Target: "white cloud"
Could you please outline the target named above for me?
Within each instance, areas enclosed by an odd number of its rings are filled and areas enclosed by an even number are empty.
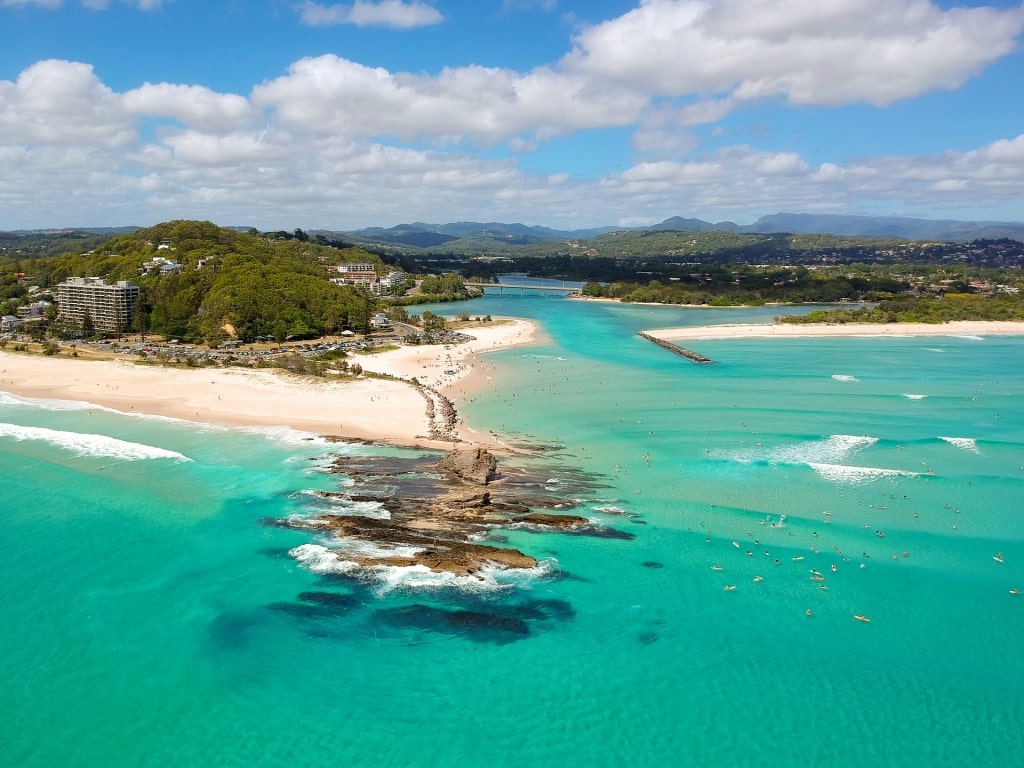
[[[600,88],[588,78],[561,74],[543,67],[525,74],[503,69],[474,66],[446,69],[436,76],[389,72],[381,68],[371,68],[332,55],[303,59],[290,66],[288,75],[257,86],[251,95],[255,106],[274,110],[282,121],[309,131],[356,136],[393,136],[409,142],[427,139],[455,142],[468,139],[488,146],[524,135],[544,139],[582,129],[626,125],[635,119],[646,102],[642,96],[614,86]]]
[[[1024,23],[1024,10],[941,10],[926,0],[678,0],[648,0],[626,15],[580,32],[573,51],[556,64],[525,71],[479,66],[450,67],[436,74],[388,71],[330,55],[300,59],[280,77],[256,85],[249,94],[220,93],[201,85],[147,83],[118,94],[100,80],[89,64],[52,60],[36,62],[11,81],[0,80],[0,211],[13,226],[144,223],[191,216],[264,227],[351,227],[416,220],[491,219],[574,227],[619,221],[630,215],[656,221],[671,215],[745,218],[776,210],[855,211],[878,203],[895,210],[1021,206],[1024,186],[1024,134],[1004,138],[969,151],[812,161],[799,152],[760,149],[740,144],[700,153],[695,126],[710,125],[759,98],[820,105],[866,102],[880,104],[957,84],[1010,50]],[[515,160],[473,157],[473,148],[499,146],[520,153],[576,131],[632,126],[638,159],[627,169],[595,179],[526,172]],[[306,4],[305,9],[342,10],[348,24],[356,7]],[[378,3],[373,12],[393,6],[403,13],[422,3]]]
[[[433,7],[417,0],[406,2],[399,0],[380,0],[374,3],[367,0],[357,0],[351,5],[344,4],[324,5],[307,0],[299,7],[301,23],[311,26],[324,26],[344,24],[350,24],[358,26],[380,26],[403,29],[434,25],[443,21],[443,15]]]
[[[190,126],[213,130],[237,127],[249,119],[253,111],[247,98],[233,94],[220,94],[202,86],[173,85],[165,83],[155,84],[146,83],[141,87],[124,93],[121,98],[123,106],[131,112],[150,117],[172,118]]]
[[[0,80],[0,144],[106,146],[122,146],[135,140],[134,118],[124,111],[116,94],[99,80],[90,65],[58,60],[45,60],[37,63],[23,71],[15,82]]]
[[[727,94],[737,101],[782,96],[796,104],[834,105],[864,102],[882,106],[934,90],[958,87],[988,64],[1013,51],[1024,24],[1024,9],[956,8],[944,11],[926,0],[643,0],[635,10],[580,32],[573,51],[563,59],[563,68],[654,94]]]

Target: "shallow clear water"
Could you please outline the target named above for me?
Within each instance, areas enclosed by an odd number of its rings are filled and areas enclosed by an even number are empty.
[[[22,766],[305,765],[980,765],[1015,762],[1024,745],[1024,594],[1024,524],[1024,338],[971,338],[707,341],[690,344],[716,364],[697,366],[635,336],[640,328],[767,319],[778,310],[684,310],[506,295],[433,311],[534,317],[544,325],[547,342],[486,356],[494,384],[457,404],[468,422],[549,449],[540,455],[556,490],[579,468],[601,484],[576,510],[633,540],[503,531],[509,543],[544,560],[545,568],[505,586],[413,586],[415,573],[363,581],[316,573],[288,552],[317,538],[265,525],[265,520],[309,511],[316,502],[303,490],[336,488],[341,478],[316,471],[330,453],[380,450],[310,441],[283,429],[241,433],[87,409],[65,409],[0,396],[0,472],[4,478],[0,690],[5,712],[0,749],[5,764]],[[475,622],[487,614],[522,619],[513,625]]]

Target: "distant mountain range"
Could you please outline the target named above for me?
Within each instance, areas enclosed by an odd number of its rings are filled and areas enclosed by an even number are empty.
[[[749,226],[727,221],[714,223],[694,218],[672,217],[652,226],[627,228],[611,226],[577,230],[558,230],[545,227],[489,222],[459,222],[444,224],[410,223],[388,228],[369,228],[333,234],[358,243],[375,243],[418,248],[439,248],[455,241],[490,241],[497,245],[525,245],[572,239],[584,239],[618,231],[655,231],[761,233],[824,234],[855,237],[900,238],[909,240],[968,241],[984,238],[1010,238],[1024,241],[1024,222],[937,220],[902,217],[882,217],[843,215],[779,213],[763,216]]]

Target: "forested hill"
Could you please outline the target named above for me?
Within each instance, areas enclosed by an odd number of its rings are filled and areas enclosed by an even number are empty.
[[[42,287],[50,287],[71,276],[101,276],[111,281],[129,279],[143,288],[138,307],[139,324],[147,324],[150,331],[182,339],[215,341],[233,336],[248,342],[261,335],[305,337],[366,327],[378,304],[362,290],[330,283],[328,267],[345,262],[371,263],[383,270],[380,258],[360,248],[336,248],[298,237],[264,236],[252,229],[247,233],[216,226],[209,222],[177,220],[115,237],[91,251],[68,253],[60,257],[32,260],[32,265],[22,265]],[[180,265],[180,269],[166,267],[161,259]]]

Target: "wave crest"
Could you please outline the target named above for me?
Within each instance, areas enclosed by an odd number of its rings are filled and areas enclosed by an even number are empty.
[[[872,482],[883,477],[916,477],[918,473],[901,470],[888,469],[837,464],[815,463],[808,464],[819,476],[832,482],[855,485]]]
[[[154,459],[172,459],[178,461],[192,461],[189,458],[178,452],[144,444],[126,441],[104,435],[63,431],[4,423],[0,423],[0,437],[8,437],[18,441],[34,441],[43,442],[81,456],[103,457],[131,461]]]
[[[962,450],[976,453],[980,453],[975,438],[954,437],[940,436],[939,439],[948,443]]]

